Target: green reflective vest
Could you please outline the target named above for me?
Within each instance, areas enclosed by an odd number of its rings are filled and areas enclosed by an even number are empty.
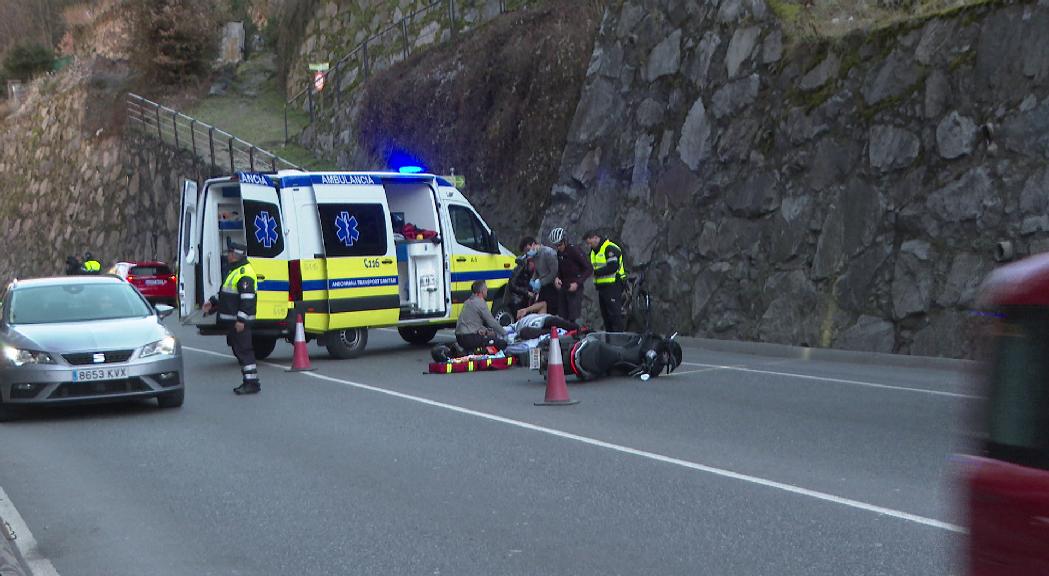
[[[609,240],[605,240],[597,251],[591,251],[590,256],[591,262],[595,272],[595,285],[612,284],[618,280],[626,277],[624,258],[620,248]],[[608,247],[614,247],[621,252],[618,269],[614,274],[599,276],[596,271],[602,268],[607,264],[606,251]]]

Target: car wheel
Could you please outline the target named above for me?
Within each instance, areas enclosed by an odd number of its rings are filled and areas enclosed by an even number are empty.
[[[160,408],[165,409],[181,407],[183,405],[185,392],[184,388],[182,388],[177,390],[165,393],[157,396],[157,401]]]
[[[255,357],[260,360],[268,358],[274,350],[277,343],[277,338],[271,337],[253,336],[252,341]]]
[[[352,328],[328,332],[325,337],[325,346],[332,357],[339,359],[347,359],[356,357],[360,355],[366,347],[368,338],[368,333],[366,328]]]
[[[413,345],[425,345],[432,341],[438,331],[438,327],[400,327],[398,332],[405,341]]]

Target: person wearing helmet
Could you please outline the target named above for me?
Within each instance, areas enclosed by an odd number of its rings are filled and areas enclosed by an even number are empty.
[[[519,249],[533,259],[536,268],[531,281],[532,291],[538,293],[537,301],[546,302],[550,313],[557,314],[558,298],[558,292],[555,283],[558,273],[558,261],[557,252],[551,247],[542,245],[533,237],[524,237],[519,244]]]
[[[558,291],[558,315],[572,322],[578,322],[582,314],[582,300],[584,283],[593,273],[593,267],[581,249],[575,245],[568,242],[566,229],[558,227],[553,229],[549,235],[549,243],[555,247],[558,254],[558,274],[555,280],[555,286]]]

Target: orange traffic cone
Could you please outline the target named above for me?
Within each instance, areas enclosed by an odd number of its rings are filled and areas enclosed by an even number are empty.
[[[303,317],[300,313],[297,318],[293,348],[293,352],[292,367],[287,371],[313,371],[310,363],[304,329]]]
[[[576,404],[580,401],[574,401],[569,398],[564,371],[562,357],[556,328],[552,328],[548,358],[547,375],[547,385],[545,398],[544,402],[536,402],[535,405],[540,406],[569,405]]]

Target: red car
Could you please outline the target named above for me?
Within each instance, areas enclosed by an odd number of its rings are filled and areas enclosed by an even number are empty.
[[[143,261],[141,262],[119,262],[109,269],[108,273],[122,277],[138,289],[143,296],[152,303],[162,303],[177,307],[177,277],[166,263],[157,261]]]
[[[998,269],[989,276],[983,287],[983,308],[994,318],[987,343],[988,361],[983,368],[987,395],[976,415],[978,442],[975,455],[965,457],[961,469],[967,491],[969,532],[967,556],[969,576],[1032,576],[1049,574],[1049,254],[1042,254]]]

